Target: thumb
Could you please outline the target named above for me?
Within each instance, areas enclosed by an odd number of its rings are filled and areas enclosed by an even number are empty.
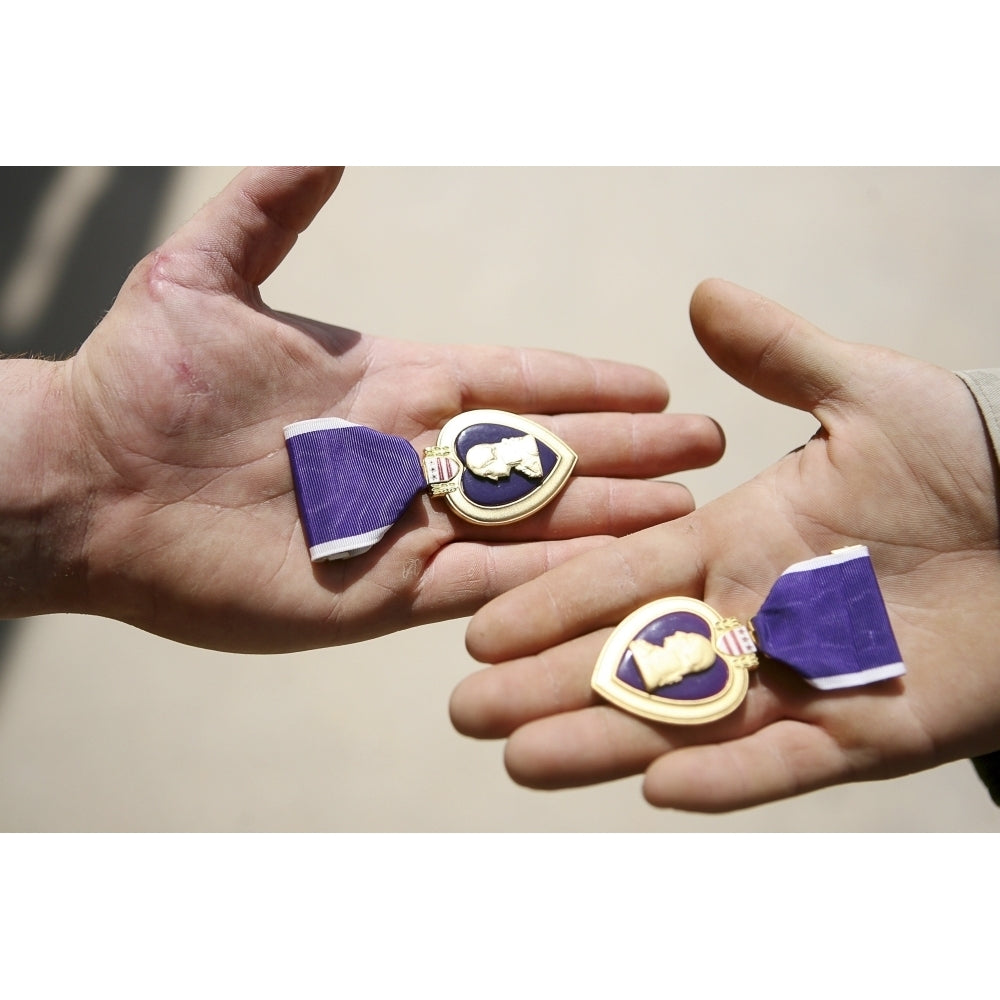
[[[209,202],[165,243],[159,252],[156,267],[162,279],[205,290],[229,292],[258,286],[277,268],[336,188],[343,172],[343,167],[262,167],[245,169],[218,195]]]
[[[701,283],[694,292],[690,307],[691,326],[702,347],[717,366],[747,387],[765,398],[818,415],[845,399],[856,367],[856,347],[837,340],[783,307],[755,293],[719,279],[711,279]]]

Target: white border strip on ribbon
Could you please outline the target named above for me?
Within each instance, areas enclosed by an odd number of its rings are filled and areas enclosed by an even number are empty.
[[[333,417],[315,418],[295,422],[284,427],[283,432],[286,440],[301,434],[323,430],[328,430],[359,425],[352,422]]]
[[[844,674],[815,678],[805,678],[811,686],[821,690],[833,690],[850,687],[861,686],[903,675],[907,672],[904,663],[898,662],[848,674]]]
[[[835,565],[861,558],[866,558],[870,553],[865,545],[854,545],[835,550],[831,553],[813,558],[790,565],[781,575],[799,572],[806,572],[826,566]]]
[[[359,535],[335,539],[309,548],[310,557],[313,562],[326,561],[351,558],[365,553],[380,541],[388,532],[393,525],[385,526]]]

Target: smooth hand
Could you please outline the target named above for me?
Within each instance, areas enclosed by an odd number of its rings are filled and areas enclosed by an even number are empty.
[[[963,382],[946,370],[886,350],[836,341],[779,306],[733,285],[713,280],[698,287],[690,310],[695,333],[713,361],[749,388],[772,400],[814,413],[821,426],[814,438],[749,482],[678,521],[657,526],[576,558],[485,606],[469,625],[468,646],[475,658],[495,665],[464,680],[452,698],[452,718],[459,731],[482,738],[509,737],[505,764],[516,781],[548,789],[598,782],[645,772],[643,795],[656,806],[717,812],[754,805],[841,782],[891,777],[1000,747],[1000,652],[995,627],[1000,609],[1000,562],[995,467],[977,405]],[[855,542],[868,545],[908,673],[900,680],[837,693],[817,693],[781,665],[766,663],[754,672],[747,699],[736,713],[711,725],[674,727],[639,720],[602,702],[589,688],[593,665],[610,629],[637,607],[662,596],[681,595],[702,599],[722,614],[746,619],[756,612],[779,574],[790,564]]]
[[[230,650],[283,651],[357,640],[428,621],[469,614],[487,600],[589,546],[691,510],[691,499],[683,487],[642,480],[715,461],[722,451],[721,434],[708,418],[663,415],[668,393],[660,377],[644,369],[539,350],[434,346],[380,339],[274,311],[262,302],[259,289],[338,185],[339,168],[282,168],[248,170],[132,272],[109,313],[72,360],[36,365],[29,377],[44,382],[45,418],[38,422],[37,453],[47,466],[38,553],[44,572],[13,601],[13,613],[66,610],[106,615],[184,642]],[[452,415],[478,406],[533,414],[579,453],[578,472],[562,497],[529,521],[502,530],[475,529],[428,499],[418,499],[390,535],[367,556],[313,567],[300,527],[282,426],[308,417],[337,416],[407,438],[418,448],[434,443],[437,429]]]

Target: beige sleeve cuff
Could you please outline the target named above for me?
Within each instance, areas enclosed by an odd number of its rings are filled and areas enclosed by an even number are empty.
[[[994,453],[1000,462],[1000,368],[955,372],[963,380],[973,394],[981,413],[990,438]]]

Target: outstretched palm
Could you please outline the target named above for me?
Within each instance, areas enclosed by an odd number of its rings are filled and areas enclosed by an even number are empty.
[[[529,785],[553,787],[594,782],[646,771],[644,793],[653,804],[710,811],[743,807],[843,781],[885,778],[1000,746],[1000,658],[987,626],[1000,606],[997,506],[992,460],[977,408],[966,386],[951,372],[887,351],[835,341],[783,309],[735,286],[712,281],[700,286],[692,302],[692,323],[707,352],[728,372],[767,398],[813,412],[822,427],[812,440],[746,484],[678,521],[654,527],[577,558],[486,606],[471,622],[468,641],[474,656],[498,665],[467,678],[453,696],[452,716],[460,731],[483,737],[510,736],[506,760],[513,777]],[[601,702],[588,688],[592,667],[609,628],[649,600],[674,594],[700,597],[723,614],[747,618],[758,609],[775,580],[789,564],[852,543],[868,544],[908,672],[902,681],[820,695],[779,665],[766,664],[755,673],[746,702],[734,715],[705,727],[670,727],[641,721]]]
[[[82,502],[78,564],[83,581],[73,609],[113,616],[181,641],[234,650],[288,650],[360,639],[410,625],[471,612],[484,601],[596,541],[687,512],[691,500],[682,488],[640,479],[714,461],[721,452],[721,436],[708,418],[663,415],[667,392],[660,378],[642,369],[543,351],[439,347],[393,342],[275,312],[261,302],[258,290],[335,188],[340,172],[329,168],[246,171],[188,224],[134,270],[111,311],[74,358],[64,363],[61,382],[70,423],[62,430],[90,487]],[[332,414],[428,445],[447,417],[480,405],[535,414],[580,453],[579,474],[561,499],[531,521],[492,533],[474,530],[425,500],[415,502],[391,535],[366,557],[313,567],[299,525],[281,428],[295,420]]]

